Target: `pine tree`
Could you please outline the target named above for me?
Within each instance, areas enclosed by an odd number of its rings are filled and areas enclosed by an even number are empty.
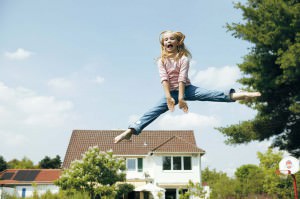
[[[217,128],[228,138],[226,143],[233,144],[247,143],[256,140],[261,141],[271,138],[275,138],[271,146],[286,150],[296,156],[300,156],[300,135],[299,131],[300,127],[300,4],[298,0],[249,0],[244,6],[240,3],[235,4],[236,8],[242,10],[243,13],[244,23],[235,23],[227,25],[228,30],[232,32],[234,37],[248,41],[253,44],[249,53],[244,58],[243,63],[239,64],[239,68],[246,75],[238,81],[245,86],[245,89],[252,90],[257,90],[263,93],[261,97],[249,102],[245,102],[248,106],[258,111],[256,116],[253,120],[245,121],[227,127]]]

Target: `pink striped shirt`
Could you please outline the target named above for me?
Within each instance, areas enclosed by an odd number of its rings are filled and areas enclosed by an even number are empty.
[[[160,76],[161,82],[165,81],[165,80],[169,82],[170,86],[170,91],[177,90],[179,86],[179,82],[184,82],[186,86],[187,85],[191,85],[190,81],[188,77],[189,65],[189,60],[186,56],[182,56],[177,62],[173,59],[169,58],[165,59],[164,63],[163,64],[160,58],[158,61],[159,74]]]

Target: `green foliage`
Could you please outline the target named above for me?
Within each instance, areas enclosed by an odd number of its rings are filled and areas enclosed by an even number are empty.
[[[35,199],[39,199],[39,197],[37,189],[37,184],[35,183],[32,184],[33,189],[33,193],[32,196],[33,194],[32,198]]]
[[[127,195],[128,194],[133,191],[135,187],[131,184],[126,183],[122,184],[118,184],[117,187],[117,197],[115,198],[120,198],[120,197],[124,198],[123,196]]]
[[[202,181],[208,183],[209,186],[211,190],[210,197],[210,199],[221,198],[230,198],[235,197],[236,194],[235,189],[236,185],[236,181],[233,179],[228,177],[226,173],[221,172],[217,172],[214,168],[214,170],[209,170],[209,168],[207,166],[202,172]]]
[[[6,170],[8,166],[7,167],[7,163],[3,157],[4,156],[0,156],[0,172]]]
[[[262,170],[264,174],[263,184],[263,188],[264,192],[276,198],[292,198],[292,193],[293,187],[291,178],[283,179],[279,177],[276,173],[276,170],[279,169],[279,163],[283,156],[282,152],[278,152],[276,153],[269,149],[265,154],[258,152],[257,154],[259,161],[260,159],[260,163],[259,165]]]
[[[0,172],[1,170],[1,166],[6,169],[8,168],[11,169],[35,169],[39,168],[44,169],[57,169],[61,167],[61,160],[60,156],[57,155],[55,158],[51,159],[51,158],[47,156],[39,162],[39,165],[34,165],[33,161],[26,157],[24,157],[20,160],[16,159],[13,159],[8,162],[5,162],[2,156],[0,156]],[[6,168],[5,166],[6,164]]]
[[[72,162],[69,169],[66,169],[62,174],[59,180],[56,181],[55,184],[61,187],[63,190],[74,189],[78,191],[85,191],[89,193],[92,198],[97,194],[101,195],[101,197],[108,196],[116,195],[116,190],[115,183],[119,181],[125,181],[125,161],[122,159],[114,157],[112,152],[101,152],[98,147],[91,147],[83,156],[82,160],[77,160]]]
[[[236,188],[236,192],[239,197],[243,197],[247,196],[251,194],[256,194],[258,195],[263,193],[263,184],[264,174],[262,169],[256,165],[248,164],[249,165],[244,165],[240,167],[236,170],[235,175],[237,181]]]
[[[160,199],[164,196],[164,193],[161,191],[160,190],[157,194],[157,197]]]
[[[232,32],[234,37],[248,41],[253,44],[248,55],[244,56],[244,61],[238,66],[245,76],[238,81],[248,90],[257,90],[263,93],[261,97],[249,102],[243,102],[248,106],[257,110],[259,112],[253,120],[243,122],[223,128],[218,128],[223,134],[227,136],[227,143],[232,144],[246,143],[255,140],[261,141],[269,138],[275,136],[272,146],[289,151],[292,155],[300,156],[300,136],[299,132],[300,126],[300,26],[300,5],[299,1],[291,0],[248,0],[247,4],[236,3],[235,7],[243,12],[244,23],[235,23],[227,25],[228,30]]]
[[[74,191],[70,192],[64,191],[60,191],[60,192],[55,194],[50,192],[49,189],[46,193],[39,196],[35,195],[31,197],[26,197],[26,199],[61,199],[90,199],[88,193],[82,192],[78,192]],[[8,199],[21,199],[21,197],[13,196],[5,194],[4,193],[3,198]]]
[[[202,178],[203,182],[207,182],[211,190],[210,199],[219,198],[256,198],[260,196],[264,196],[266,198],[277,198],[288,199],[293,198],[293,181],[291,176],[287,176],[284,178],[276,174],[279,164],[283,157],[283,152],[275,152],[271,149],[269,149],[264,153],[258,152],[257,156],[260,162],[258,166],[250,164],[242,166],[236,169],[235,174],[235,178],[229,178],[225,173],[219,172],[215,170],[209,170],[209,168],[205,168],[202,172]],[[300,182],[300,175],[299,171],[296,175],[297,181]],[[298,190],[299,188],[299,183],[298,184]]]
[[[187,187],[188,191],[184,193],[183,194],[182,189],[179,190],[180,196],[179,194],[179,199],[188,199],[192,197],[195,197],[204,198],[205,194],[204,190],[203,192],[203,187],[199,184],[201,183],[195,183],[190,180]]]
[[[8,167],[8,168],[13,169],[34,169],[38,167],[34,165],[33,160],[32,162],[29,158],[25,157],[21,160],[14,159],[10,161],[7,163]]]
[[[47,156],[39,162],[39,167],[43,169],[58,169],[60,168],[62,163],[61,160],[60,156],[58,154],[55,158],[51,159],[51,158]]]

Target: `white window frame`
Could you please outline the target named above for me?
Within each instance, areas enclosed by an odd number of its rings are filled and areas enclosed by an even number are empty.
[[[162,156],[162,170],[165,171],[176,171],[174,172],[179,171],[191,171],[192,169],[192,156]],[[181,170],[174,170],[173,165],[173,158],[176,157],[180,157],[181,159]],[[166,157],[171,157],[171,169],[169,170],[164,170],[163,167],[163,159]],[[184,157],[190,157],[190,159],[191,169],[185,169],[184,166]]]
[[[144,168],[143,163],[143,158],[128,158],[126,160],[126,167],[127,171],[144,172],[143,171],[143,166]],[[129,163],[130,159],[131,161],[133,160],[135,161],[135,165],[134,168],[130,169],[129,168]],[[139,159],[141,159],[142,163],[142,167],[140,171],[138,167],[139,165]]]
[[[137,158],[130,158],[126,159],[126,165],[127,171],[137,171],[137,160],[138,162]],[[130,169],[129,166],[129,161],[132,160],[130,161],[134,160],[135,164],[134,166],[135,168]]]

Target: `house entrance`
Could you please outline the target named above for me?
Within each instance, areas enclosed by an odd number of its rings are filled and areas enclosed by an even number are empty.
[[[127,198],[125,197],[127,199],[140,199],[140,192],[136,192],[134,191],[129,193]]]
[[[151,193],[146,191],[140,192],[132,191],[134,192],[130,192],[127,197],[126,195],[125,198],[126,199],[142,199],[140,198],[146,199],[150,199],[151,197],[150,198]]]
[[[165,195],[165,199],[176,199],[176,189],[166,189]]]

